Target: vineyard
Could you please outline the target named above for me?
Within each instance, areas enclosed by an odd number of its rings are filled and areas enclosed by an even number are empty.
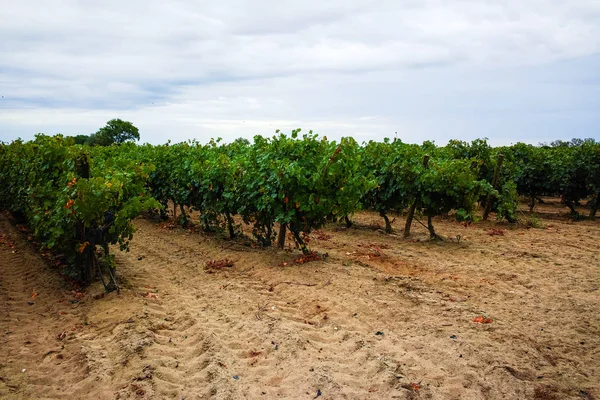
[[[531,212],[540,196],[559,196],[574,218],[581,217],[577,209],[584,200],[590,219],[596,216],[600,194],[600,144],[592,139],[557,142],[541,147],[519,143],[510,147],[491,148],[484,139],[469,143],[454,140],[442,148],[426,141],[421,145],[406,144],[398,140],[359,144],[351,138],[344,138],[338,143],[312,133],[301,135],[298,129],[289,136],[279,133],[271,138],[255,137],[252,144],[242,139],[226,145],[214,140],[205,145],[195,142],[156,146],[125,143],[120,145],[91,147],[73,144],[72,139],[39,135],[31,143],[18,141],[0,146],[0,206],[25,218],[42,247],[61,254],[74,275],[86,282],[92,281],[105,263],[115,288],[116,284],[108,247],[118,243],[123,251],[133,236],[132,219],[144,212],[160,213],[166,219],[169,203],[174,205],[173,213],[183,228],[196,222],[207,232],[223,228],[232,240],[240,230],[233,217],[239,216],[244,225],[252,226],[252,237],[262,246],[285,247],[286,231],[290,232],[295,243],[307,255],[309,250],[303,238],[328,222],[344,221],[351,227],[353,214],[363,209],[377,211],[385,222],[385,231],[392,234],[389,213],[407,213],[403,236],[408,238],[415,214],[427,219],[426,226],[432,239],[443,239],[434,231],[433,218],[450,215],[460,221],[472,221],[493,211],[499,221],[518,222],[517,207],[519,195],[528,198]],[[199,218],[191,221],[191,212],[196,212]],[[103,250],[99,257],[97,247]]]
[[[600,142],[590,139],[535,146],[521,143],[493,148],[486,141],[410,144],[395,139],[361,144],[349,137],[336,141],[298,130],[247,141],[142,145],[129,142],[108,146],[75,144],[72,137],[37,135],[34,141],[0,144],[0,294],[3,304],[0,368],[0,398],[84,398],[94,391],[99,399],[130,398],[474,398],[594,399],[600,397],[597,352],[600,334],[598,300],[599,226],[595,218],[600,197]]]

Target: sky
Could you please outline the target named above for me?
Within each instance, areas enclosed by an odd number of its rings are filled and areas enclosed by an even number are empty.
[[[113,117],[130,121],[140,129],[141,141],[155,144],[195,139],[203,143],[216,136],[228,141],[295,129],[312,130],[331,139],[352,135],[358,142],[396,137],[413,144],[430,139],[441,145],[452,139],[469,140],[486,137],[493,146],[519,142],[536,143],[575,138],[600,138],[600,0],[447,0],[283,0],[159,1],[149,0],[91,1],[77,0],[0,0],[0,141],[9,142],[17,138],[30,139],[37,133],[74,135],[94,133]]]

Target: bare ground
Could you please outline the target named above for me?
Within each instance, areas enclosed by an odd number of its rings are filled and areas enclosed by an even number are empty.
[[[347,229],[335,224],[311,234],[310,248],[329,255],[326,260],[297,264],[298,250],[256,249],[245,240],[227,241],[218,236],[164,228],[165,224],[139,219],[130,252],[115,255],[124,290],[103,296],[101,286],[94,285],[80,299],[42,259],[5,214],[0,215],[0,397],[10,399],[274,399],[599,399],[600,392],[600,222],[585,221],[571,222],[560,204],[554,201],[538,207],[538,228],[513,227],[489,221],[465,226],[453,221],[435,221],[438,233],[449,239],[443,242],[429,242],[421,225],[415,224],[410,240],[376,230],[381,218],[369,212],[354,217],[359,227]],[[204,268],[209,260],[231,259],[234,266],[207,272]],[[405,221],[399,216],[393,226],[400,231]],[[473,322],[480,316],[492,323]]]

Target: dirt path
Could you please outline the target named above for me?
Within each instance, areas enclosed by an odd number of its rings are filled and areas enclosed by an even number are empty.
[[[586,221],[574,224],[560,218],[544,220],[545,229],[507,229],[491,237],[487,232],[495,223],[464,228],[458,223],[439,221],[435,228],[444,235],[462,235],[461,242],[427,243],[416,226],[413,242],[364,228],[346,230],[333,226],[312,235],[311,247],[329,254],[327,260],[295,265],[298,252],[255,249],[240,242],[224,241],[215,236],[163,229],[162,225],[140,219],[130,253],[117,253],[118,268],[125,290],[102,297],[100,288],[94,286],[79,303],[70,304],[73,298],[3,215],[0,219],[1,232],[15,244],[16,254],[7,244],[0,244],[0,294],[3,332],[0,354],[0,397],[12,398],[253,399],[259,398],[328,399],[526,399],[591,399],[599,397],[600,365],[600,248],[600,224]],[[210,274],[203,270],[208,260],[225,258],[233,260],[235,266]],[[366,212],[355,218],[364,226],[375,225],[378,216]],[[492,318],[490,325],[472,322],[477,315]],[[56,339],[63,330],[69,332],[63,340]],[[34,288],[39,295],[31,300]]]
[[[83,307],[64,286],[63,280],[43,262],[30,245],[8,220],[5,214],[0,214],[0,384],[0,398],[17,399],[46,398],[80,398],[91,390],[103,390],[101,383],[94,380],[87,369],[82,340],[78,335],[83,329]]]

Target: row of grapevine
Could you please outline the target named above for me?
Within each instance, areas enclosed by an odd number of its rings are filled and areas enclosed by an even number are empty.
[[[207,146],[194,142],[160,146],[144,146],[126,145],[96,150],[95,156],[100,162],[114,158],[130,158],[139,163],[144,161],[156,167],[149,175],[148,185],[154,198],[165,208],[170,201],[180,206],[180,218],[184,224],[188,221],[183,205],[200,212],[202,226],[208,230],[219,224],[225,225],[231,237],[235,235],[233,216],[238,215],[253,228],[253,235],[262,245],[271,246],[277,238],[279,246],[283,247],[286,229],[290,231],[297,243],[307,252],[301,236],[327,222],[349,215],[359,208],[362,196],[374,185],[373,179],[362,173],[360,147],[352,138],[346,138],[338,143],[319,138],[311,133],[298,137],[299,131],[293,131],[290,137],[280,134],[271,138],[256,137],[253,145],[240,140],[224,146],[213,140]]]
[[[456,210],[459,218],[471,219],[477,200],[489,194],[499,195],[480,173],[485,166],[476,156],[454,157],[427,142],[422,146],[406,144],[400,141],[370,142],[362,147],[351,138],[344,138],[339,143],[319,137],[311,132],[301,136],[298,129],[289,136],[280,134],[268,139],[257,135],[252,143],[242,140],[223,145],[213,141],[206,145],[193,142],[159,146],[129,144],[96,150],[95,156],[99,161],[124,158],[151,164],[156,168],[150,173],[148,184],[154,197],[166,208],[169,202],[179,205],[181,222],[187,223],[186,206],[200,212],[203,228],[208,229],[218,224],[224,225],[231,236],[236,235],[232,216],[239,215],[245,223],[253,226],[253,235],[265,247],[276,243],[283,248],[286,229],[304,250],[303,236],[326,223],[344,218],[350,223],[348,216],[364,207],[378,211],[386,222],[386,231],[392,231],[388,216],[389,211],[401,211],[409,207],[427,217],[431,236],[436,237],[431,218]],[[426,165],[422,161],[427,154],[431,154]]]
[[[583,199],[590,198],[590,217],[594,217],[598,207],[598,199],[600,195],[600,144],[592,139],[583,140],[575,139],[569,142],[555,142],[547,146],[538,147],[519,143],[510,147],[500,148],[512,165],[510,172],[519,193],[530,199],[530,211],[534,209],[536,199],[543,195],[560,195],[566,206],[570,208],[573,214],[578,214],[575,208]]]
[[[373,175],[377,181],[377,187],[370,190],[363,198],[363,205],[379,212],[386,222],[386,232],[392,232],[387,214],[391,209],[399,212],[408,208],[409,212],[404,236],[408,236],[414,212],[418,211],[429,219],[427,226],[432,237],[436,237],[432,222],[433,217],[446,214],[455,209],[457,217],[464,219],[472,218],[475,205],[478,199],[487,194],[496,193],[486,180],[479,177],[481,166],[474,157],[457,158],[448,156],[427,141],[423,146],[405,144],[399,140],[379,142],[369,142],[363,149],[364,158],[363,171]]]
[[[427,217],[427,227],[432,237],[437,237],[431,220],[436,216],[448,214],[453,209],[458,219],[473,219],[477,203],[484,205],[488,200],[498,219],[517,221],[518,196],[563,195],[566,205],[592,195],[592,216],[598,195],[598,143],[590,140],[547,147],[537,147],[520,143],[513,146],[493,148],[480,138],[470,143],[454,140],[441,148],[428,141],[420,145],[406,144],[399,140],[379,142],[372,141],[361,146],[349,137],[337,143],[310,133],[300,136],[298,129],[289,137],[282,134],[269,138],[257,136],[252,144],[242,139],[225,145],[213,140],[205,145],[193,142],[159,146],[140,146],[130,145],[103,149],[99,157],[114,158],[115,153],[126,154],[123,158],[151,164],[157,168],[150,173],[149,184],[152,194],[165,208],[169,201],[179,205],[182,222],[187,222],[184,205],[199,211],[205,230],[221,223],[234,236],[233,215],[240,215],[245,223],[252,225],[255,238],[267,247],[277,242],[282,248],[285,238],[284,232],[289,229],[298,244],[303,246],[302,236],[328,222],[345,218],[350,225],[349,215],[362,208],[374,209],[384,218],[387,233],[392,231],[388,213],[408,210],[409,217],[405,229],[405,237],[409,234],[414,212]],[[491,185],[499,154],[504,154],[505,160],[495,189]],[[541,168],[529,154],[538,154],[542,166],[551,165],[550,169]],[[553,187],[536,188],[556,181],[560,183]],[[532,169],[538,174],[533,178],[528,177]]]
[[[179,207],[180,222],[187,224],[190,217],[185,209],[198,211],[203,229],[210,230],[222,225],[231,237],[236,236],[235,215],[251,227],[256,240],[264,246],[284,246],[287,230],[306,253],[305,235],[331,221],[343,219],[349,224],[351,215],[362,208],[376,210],[384,219],[387,232],[391,232],[390,212],[408,212],[404,235],[409,235],[412,219],[425,216],[431,237],[437,237],[432,221],[434,217],[454,212],[456,219],[473,219],[478,203],[496,211],[497,218],[516,222],[518,194],[533,200],[543,195],[559,195],[572,210],[583,199],[590,198],[590,215],[595,216],[600,192],[600,144],[592,140],[577,140],[538,147],[519,143],[513,146],[493,148],[483,139],[469,143],[453,140],[441,148],[428,141],[421,145],[407,144],[399,140],[372,141],[360,146],[352,137],[332,142],[311,132],[301,135],[298,129],[288,136],[280,133],[270,138],[255,136],[253,144],[243,138],[226,145],[212,139],[207,145],[193,141],[155,146],[127,143],[106,147],[77,146],[69,139],[39,135],[31,142],[18,141],[0,146],[0,206],[25,217],[41,244],[63,254],[81,277],[90,280],[95,274],[96,245],[108,252],[108,244],[119,244],[125,249],[134,232],[130,220],[144,210],[153,209],[164,213],[169,202]],[[499,159],[505,160],[494,188],[491,184]]]
[[[523,143],[517,143],[511,146],[491,148],[484,140],[477,139],[471,143],[452,141],[445,147],[441,147],[437,150],[453,158],[472,159],[481,164],[479,178],[491,182],[498,155],[502,154],[504,161],[498,186],[499,192],[495,206],[499,214],[510,221],[516,218],[516,194],[529,198],[530,212],[534,209],[535,203],[542,196],[560,196],[563,202],[571,211],[574,216],[578,216],[575,206],[585,199],[589,199],[590,217],[594,217],[597,211],[600,194],[600,143],[592,139],[553,142],[549,145],[535,146]]]
[[[126,249],[133,233],[132,219],[143,210],[158,207],[158,203],[145,194],[145,184],[150,168],[137,165],[121,160],[120,166],[109,161],[99,169],[89,155],[89,148],[74,146],[72,140],[67,140],[60,136],[52,137],[37,135],[35,140],[30,142],[15,141],[10,144],[0,145],[0,206],[26,220],[32,230],[32,235],[44,247],[63,255],[71,273],[77,278],[88,282],[95,278],[100,271],[97,249],[102,249],[109,268],[108,273],[112,274],[108,250],[108,244],[119,244],[122,249]]]

